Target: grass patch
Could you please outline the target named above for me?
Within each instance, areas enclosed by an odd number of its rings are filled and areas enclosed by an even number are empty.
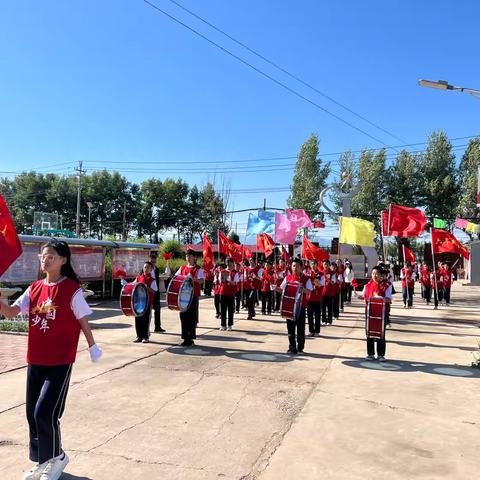
[[[8,320],[2,319],[4,320],[0,320],[0,333],[1,331],[8,332],[28,332],[28,322],[24,320],[17,319],[13,320]]]

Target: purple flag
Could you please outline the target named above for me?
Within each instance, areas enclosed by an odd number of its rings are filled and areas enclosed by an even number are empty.
[[[275,212],[275,241],[278,243],[292,245],[294,244],[296,239],[297,233],[297,228],[296,224],[290,221],[284,216],[277,212]]]

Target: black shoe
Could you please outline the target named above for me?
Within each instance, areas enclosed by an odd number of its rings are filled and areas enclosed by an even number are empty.
[[[154,330],[154,333],[165,333],[166,331],[165,329],[161,328]]]
[[[296,348],[289,348],[287,351],[287,353],[292,354],[296,354],[298,353]]]
[[[133,342],[134,343],[138,343],[142,342],[142,339],[137,337]]]
[[[298,354],[304,354],[304,352],[303,347],[301,350],[299,347],[298,352]]]
[[[263,314],[261,315],[266,315],[266,312],[264,311],[260,312]]]
[[[310,337],[314,337],[315,335],[315,333],[314,332],[310,332],[309,335]]]
[[[252,316],[248,316],[247,319],[248,320],[253,320],[253,317]]]

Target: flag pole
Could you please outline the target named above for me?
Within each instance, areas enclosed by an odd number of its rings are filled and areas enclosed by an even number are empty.
[[[217,229],[217,262],[220,263],[220,231],[221,230]],[[214,267],[215,269],[215,264]]]
[[[434,253],[433,238],[433,230],[431,226],[430,229],[431,241],[432,261],[433,265],[434,285],[434,295],[436,296],[437,302],[438,303],[439,303],[438,290],[436,274],[436,269]]]
[[[386,262],[387,261],[386,248],[384,236],[383,232],[384,232],[383,218],[383,214],[381,211],[381,235],[382,247],[384,258],[384,262]]]

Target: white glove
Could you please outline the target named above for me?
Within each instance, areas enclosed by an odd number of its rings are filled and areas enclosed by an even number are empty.
[[[92,362],[96,362],[99,361],[102,356],[103,353],[101,348],[96,344],[94,344],[89,348],[89,352],[90,356]]]
[[[128,284],[128,282],[124,279],[122,278],[120,282],[122,286],[122,287]]]

